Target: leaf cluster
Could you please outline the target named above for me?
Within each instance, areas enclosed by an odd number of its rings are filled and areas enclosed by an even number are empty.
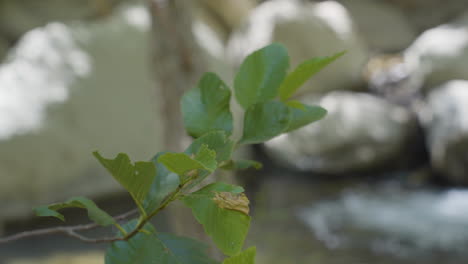
[[[232,154],[239,145],[261,143],[279,135],[299,128],[325,117],[326,110],[318,106],[309,106],[289,98],[313,75],[343,54],[339,53],[330,57],[313,58],[304,62],[288,73],[289,59],[286,49],[280,44],[274,43],[252,53],[244,60],[235,78],[233,88],[235,98],[244,110],[243,127],[242,136],[238,139],[232,139],[233,117],[230,109],[231,89],[214,73],[207,73],[203,75],[197,86],[185,93],[181,100],[181,106],[185,130],[195,139],[183,153],[161,152],[149,161],[132,162],[126,154],[121,153],[112,159],[104,158],[97,152],[92,153],[108,171],[128,192],[133,199],[139,211],[139,216],[121,225],[92,201],[83,197],[75,197],[64,202],[36,208],[36,213],[41,216],[53,216],[65,221],[64,216],[57,211],[67,207],[76,207],[86,209],[91,220],[102,226],[114,225],[119,230],[116,241],[109,246],[105,259],[105,264],[152,263],[208,264],[218,263],[208,256],[205,245],[192,239],[159,232],[148,221],[175,200],[179,200],[192,210],[193,215],[216,245],[227,257],[222,263],[229,264],[253,264],[256,251],[254,247],[242,251],[251,220],[249,213],[249,202],[242,187],[219,182],[202,186],[203,180],[218,169],[234,170],[252,168],[260,169],[262,165],[256,161],[246,160],[232,160]]]

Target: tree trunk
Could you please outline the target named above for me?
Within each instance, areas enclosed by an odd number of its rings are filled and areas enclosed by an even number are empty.
[[[180,99],[184,92],[194,86],[197,80],[205,70],[204,62],[199,48],[195,42],[192,32],[192,1],[182,0],[149,0],[152,22],[153,41],[152,46],[157,93],[159,97],[158,101],[164,122],[163,126],[165,150],[172,151],[182,151],[190,141],[184,130],[180,108]],[[176,233],[201,240],[208,241],[200,224],[196,222],[189,209],[179,203],[174,203],[168,208],[170,221],[173,229]],[[213,257],[219,257],[218,251],[212,251]]]
[[[187,138],[183,127],[179,103],[181,97],[184,92],[195,85],[196,81],[204,70],[203,66],[204,64],[199,49],[194,40],[191,27],[192,21],[192,2],[184,0],[149,0],[152,17],[152,23],[153,41],[152,45],[153,51],[155,79],[158,87],[157,92],[160,99],[158,103],[165,122],[163,130],[164,131],[165,145],[166,150],[175,151],[182,151],[184,146],[183,140]]]

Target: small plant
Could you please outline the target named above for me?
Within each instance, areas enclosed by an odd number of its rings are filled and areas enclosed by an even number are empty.
[[[231,135],[233,130],[233,118],[230,109],[231,90],[215,73],[205,73],[196,87],[186,92],[181,101],[182,112],[186,130],[195,140],[183,153],[160,152],[150,161],[140,161],[132,163],[126,154],[121,153],[112,159],[103,158],[98,152],[92,153],[109,172],[129,193],[135,202],[139,216],[122,225],[118,222],[131,214],[114,217],[97,207],[93,201],[83,197],[74,197],[64,202],[40,207],[35,210],[37,215],[56,217],[64,221],[64,216],[58,212],[61,208],[74,207],[87,209],[89,218],[96,223],[87,225],[88,229],[97,226],[114,226],[120,231],[114,237],[97,239],[86,238],[76,232],[85,228],[63,228],[59,231],[88,242],[111,242],[105,257],[105,264],[133,264],[162,263],[199,264],[218,263],[207,255],[205,245],[193,239],[159,232],[148,221],[176,200],[181,201],[192,210],[194,216],[214,243],[227,257],[222,263],[229,264],[245,264],[254,263],[255,246],[242,251],[245,239],[250,225],[249,202],[242,187],[216,182],[203,186],[203,180],[218,169],[232,170],[245,169],[252,167],[259,169],[262,164],[249,160],[235,160],[231,158],[233,151],[242,144],[260,143],[279,135],[299,128],[324,117],[327,111],[318,106],[310,106],[289,99],[293,93],[313,75],[343,54],[342,52],[330,57],[313,58],[304,62],[288,74],[289,58],[286,50],[282,45],[274,43],[252,53],[244,60],[234,80],[234,93],[237,101],[245,111],[242,135],[240,139],[233,139]],[[3,242],[13,240],[11,237],[3,239]],[[26,236],[19,234],[15,239]]]

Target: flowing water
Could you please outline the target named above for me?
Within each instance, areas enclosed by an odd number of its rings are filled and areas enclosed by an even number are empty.
[[[259,263],[318,263],[323,264],[356,263],[425,263],[450,263],[457,264],[468,263],[468,197],[468,189],[439,189],[432,187],[406,187],[395,181],[369,181],[364,179],[344,180],[312,180],[305,176],[289,175],[271,178],[262,185],[256,196],[255,213],[251,237],[251,242],[259,246]]]

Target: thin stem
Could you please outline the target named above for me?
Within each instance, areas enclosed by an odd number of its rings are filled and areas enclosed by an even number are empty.
[[[119,228],[119,230],[123,235],[127,235],[127,232],[120,224],[116,223],[114,225],[118,230]]]
[[[72,226],[62,226],[35,230],[22,232],[9,236],[0,239],[0,244],[14,241],[25,238],[38,236],[45,235],[58,234],[60,233],[76,238],[81,241],[91,243],[110,242],[122,239],[118,237],[104,238],[95,239],[86,237],[79,234],[76,232],[94,229],[100,226],[94,222],[89,224],[80,225]],[[136,209],[132,210],[113,218],[117,221],[123,220],[133,215],[138,212]]]
[[[100,238],[95,239],[83,236],[77,233],[77,231],[81,231],[93,229],[99,227],[99,225],[95,223],[65,227],[64,226],[60,227],[48,228],[22,232],[17,234],[2,238],[0,238],[0,244],[15,241],[23,238],[61,233],[77,239],[84,242],[91,243],[96,243],[120,241],[127,241],[139,232],[150,219],[163,210],[172,202],[182,196],[182,190],[198,176],[197,174],[193,174],[184,184],[178,186],[171,194],[167,196],[160,206],[148,215],[144,214],[141,215],[141,219],[135,229],[130,232],[126,232],[119,224],[114,225],[122,232],[123,236]],[[113,218],[117,221],[125,219],[141,210],[140,205],[139,209],[135,209]]]

